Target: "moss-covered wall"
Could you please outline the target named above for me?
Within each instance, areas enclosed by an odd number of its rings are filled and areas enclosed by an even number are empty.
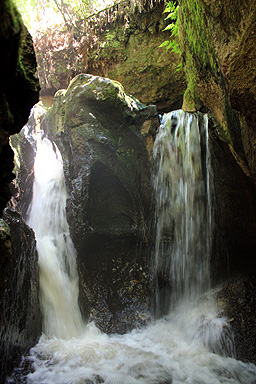
[[[220,137],[229,144],[232,152],[246,174],[251,175],[256,181],[256,168],[254,148],[256,138],[253,127],[256,115],[255,103],[256,97],[255,77],[256,59],[256,38],[255,33],[256,5],[253,0],[237,2],[230,0],[221,1],[197,0],[180,0],[180,40],[184,70],[185,70],[188,86],[184,99],[183,109],[199,109],[203,106],[210,112],[216,123],[216,127]]]

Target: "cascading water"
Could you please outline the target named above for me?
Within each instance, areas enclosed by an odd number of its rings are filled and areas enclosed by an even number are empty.
[[[34,165],[34,170],[35,178],[33,186],[33,198],[29,211],[28,224],[34,229],[36,236],[39,257],[40,277],[40,295],[43,318],[43,332],[48,336],[53,336],[63,338],[69,338],[81,334],[83,327],[80,311],[78,305],[78,278],[76,266],[76,256],[74,247],[70,237],[68,225],[65,212],[67,195],[64,181],[63,166],[61,156],[56,146],[46,138],[42,140],[40,134],[37,134],[37,153]]]
[[[169,318],[185,333],[188,341],[198,336],[206,346],[213,351],[231,356],[235,355],[232,333],[226,319],[218,317],[215,302],[210,291],[210,274],[211,220],[210,159],[208,147],[208,115],[187,113],[179,110],[164,115],[159,130],[154,146],[153,155],[156,165],[156,173],[154,179],[154,183],[156,194],[156,245],[154,263],[154,267],[156,286],[155,311],[158,318],[162,314],[169,314]]]
[[[17,383],[16,379],[19,374],[19,383],[36,384],[171,384],[255,384],[256,368],[253,364],[246,364],[229,357],[223,356],[223,330],[229,329],[224,319],[217,319],[211,302],[207,296],[198,302],[182,301],[181,297],[190,297],[196,292],[197,298],[208,285],[204,283],[202,274],[208,271],[208,260],[203,261],[204,267],[199,266],[199,259],[192,252],[197,251],[197,238],[207,235],[209,218],[209,213],[205,199],[205,185],[201,180],[202,173],[200,156],[198,152],[198,139],[192,132],[194,128],[198,129],[197,116],[184,115],[181,111],[164,117],[163,123],[175,119],[183,122],[182,128],[174,127],[174,142],[180,143],[177,147],[177,154],[172,157],[171,167],[175,172],[162,180],[168,185],[179,184],[180,198],[177,190],[171,193],[176,205],[175,212],[186,212],[185,216],[177,220],[168,196],[163,196],[158,208],[159,220],[162,230],[158,225],[159,236],[156,257],[156,264],[159,271],[164,248],[161,244],[165,229],[174,228],[172,238],[176,236],[180,224],[185,232],[188,224],[188,233],[172,242],[175,246],[174,258],[178,257],[178,251],[185,256],[190,255],[192,259],[184,268],[179,261],[168,277],[175,279],[176,272],[181,272],[181,276],[174,284],[174,307],[167,316],[154,321],[148,326],[142,329],[135,329],[126,335],[105,335],[92,324],[83,325],[77,303],[77,276],[74,249],[71,241],[65,215],[66,193],[63,178],[62,162],[57,148],[48,141],[39,139],[35,170],[34,194],[28,223],[35,229],[40,257],[42,310],[44,315],[44,333],[39,342],[30,352],[29,356],[25,358],[22,367],[6,382]],[[199,255],[208,254],[207,243],[199,243]],[[192,147],[186,161],[180,159],[189,143]],[[193,185],[193,181],[199,184],[199,191],[190,192],[188,184]],[[161,174],[169,174],[170,166],[160,161],[160,166],[168,169]],[[193,162],[192,172],[196,175],[190,180],[191,169],[189,159]],[[172,262],[168,261],[163,264],[165,269],[171,267]],[[185,272],[190,268],[193,270],[187,279]],[[167,142],[172,140],[169,131],[166,135]],[[161,205],[168,208],[166,213],[161,212]],[[195,261],[200,275],[196,277]],[[168,156],[173,156],[173,149],[167,152]],[[176,182],[173,177],[176,172],[179,178]],[[159,186],[159,191],[165,195],[164,189]],[[195,213],[196,218],[190,217],[191,211]],[[181,241],[185,241],[183,254]],[[163,125],[158,135],[163,135]],[[181,314],[180,307],[187,307]],[[191,206],[181,208],[189,202]],[[29,367],[31,373],[24,373]],[[203,216],[204,223],[199,223]],[[182,174],[186,176],[181,182]],[[178,166],[173,164],[178,161]],[[196,180],[197,175],[200,181]]]
[[[195,300],[205,291],[209,289],[210,275],[209,261],[210,257],[211,227],[209,178],[210,167],[207,146],[207,116],[185,113],[180,110],[164,115],[154,146],[154,159],[156,163],[155,189],[156,193],[156,237],[155,266],[156,280],[164,280],[170,284],[170,293],[160,298],[159,286],[157,287],[156,308],[157,315],[161,312],[160,307],[166,312],[178,305],[181,299],[183,306]]]

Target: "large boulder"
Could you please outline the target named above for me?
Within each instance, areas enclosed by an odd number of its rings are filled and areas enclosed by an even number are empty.
[[[152,199],[150,153],[154,135],[158,126],[158,118],[155,106],[147,107],[132,97],[125,94],[121,84],[106,78],[82,74],[72,80],[66,91],[60,91],[55,95],[53,108],[49,111],[43,123],[45,129],[50,129],[57,142],[63,157],[65,174],[69,197],[67,204],[67,212],[71,235],[77,252],[78,267],[80,274],[80,302],[85,316],[93,319],[102,330],[109,332],[123,332],[145,321],[149,302],[149,281],[147,257],[151,240]]]

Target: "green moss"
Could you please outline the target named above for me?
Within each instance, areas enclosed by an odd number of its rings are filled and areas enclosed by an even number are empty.
[[[6,241],[4,240],[8,240],[10,237],[10,230],[9,226],[4,220],[0,218],[0,239]]]
[[[183,103],[182,108],[184,111],[191,112],[196,112],[194,111],[198,110],[196,101],[195,100],[191,93],[189,88],[187,88],[184,94],[183,99]]]
[[[36,60],[34,54],[34,50],[32,40],[30,40],[30,36],[24,25],[22,23],[20,34],[20,40],[18,52],[17,67],[17,74],[20,74],[31,89],[38,89],[38,80],[35,74],[36,73],[37,65]],[[20,20],[20,16],[18,14],[18,20]]]
[[[183,49],[185,53],[185,58],[184,67],[189,89],[194,99],[198,98],[197,91],[197,79],[207,77],[210,70],[214,77],[218,77],[219,71],[219,64],[215,54],[214,48],[211,43],[211,38],[208,26],[208,23],[204,8],[200,0],[182,0],[181,5],[180,17],[182,25],[182,29],[180,39],[184,39],[185,43]]]
[[[20,15],[13,1],[11,0],[2,0],[3,4],[1,6],[1,11],[6,14],[5,15],[6,19],[8,16],[7,17],[8,13],[10,15],[9,19],[9,23],[11,19],[12,28],[13,26],[13,31],[14,33],[18,33],[19,32],[21,28],[22,20]]]
[[[127,40],[127,35],[125,27],[123,25],[119,25],[118,28],[114,28],[108,29],[102,33],[99,37],[99,43],[97,49],[93,49],[89,56],[89,60],[94,60],[96,59],[100,61],[103,60],[111,61],[109,60],[117,61],[115,60],[121,61],[126,59],[125,47]]]
[[[24,37],[22,20],[20,15],[15,6],[13,1],[9,0],[3,0],[3,4],[1,6],[1,11],[4,15],[6,20],[6,24],[9,24],[8,29],[9,27],[9,33],[14,35],[12,36],[17,36],[19,40],[18,52],[17,61],[17,71],[21,71],[23,75],[26,80],[29,80],[26,71],[22,62],[22,56],[21,54],[23,45],[23,41]]]
[[[23,76],[26,80],[28,82],[30,82],[30,80],[29,76],[28,76],[25,68],[22,62],[22,58],[19,54],[18,61],[17,71],[18,70],[20,70],[21,71]]]

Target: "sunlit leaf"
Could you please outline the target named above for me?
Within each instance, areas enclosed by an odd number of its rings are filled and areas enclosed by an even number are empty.
[[[159,47],[165,47],[169,45],[169,41],[167,41],[169,40],[165,41],[161,44],[160,43]]]

